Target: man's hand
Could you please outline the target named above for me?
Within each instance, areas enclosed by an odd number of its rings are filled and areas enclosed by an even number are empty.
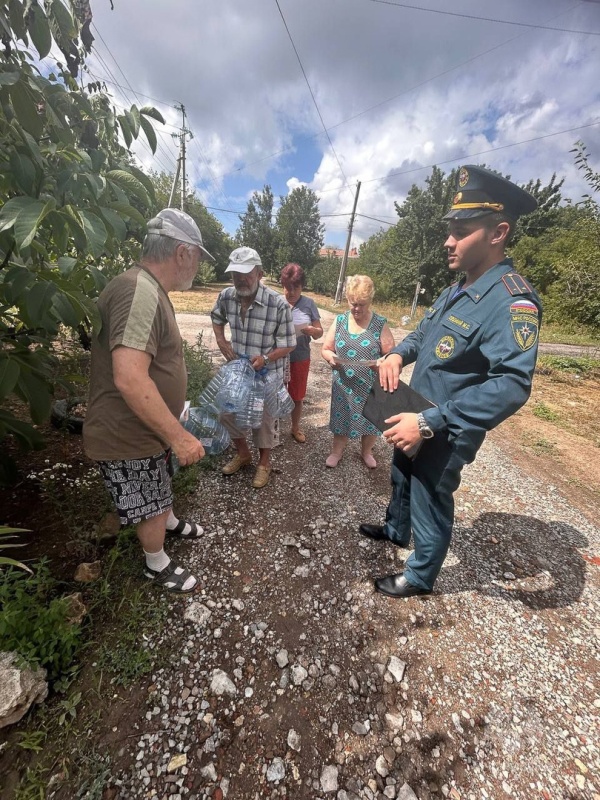
[[[182,427],[180,432],[175,440],[171,443],[172,449],[178,460],[181,466],[188,466],[195,463],[199,460],[204,457],[205,453],[204,448],[200,441]]]
[[[384,420],[386,424],[391,423],[392,427],[384,431],[383,435],[387,441],[402,450],[407,451],[413,448],[421,439],[417,418],[418,415],[414,413],[402,413]]]
[[[386,391],[394,391],[398,388],[399,378],[403,364],[401,355],[395,354],[391,354],[376,361],[376,368],[378,369],[380,385]]]
[[[251,358],[250,362],[255,371],[258,371],[264,367],[266,363],[264,356],[260,355],[256,355]]]

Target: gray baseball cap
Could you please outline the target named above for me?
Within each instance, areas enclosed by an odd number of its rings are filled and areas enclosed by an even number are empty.
[[[201,232],[193,218],[185,212],[172,208],[168,208],[160,211],[157,216],[148,221],[147,226],[147,233],[167,237],[200,247],[203,253],[209,257],[214,261],[215,259],[204,246]]]
[[[242,246],[234,250],[230,255],[230,263],[224,272],[237,272],[245,274],[249,273],[257,266],[261,267],[262,263],[261,259],[257,251],[249,247]]]

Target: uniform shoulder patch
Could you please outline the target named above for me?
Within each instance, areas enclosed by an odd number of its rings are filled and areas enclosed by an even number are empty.
[[[533,288],[524,278],[517,273],[513,272],[510,272],[502,276],[502,280],[509,294],[513,296],[533,293]]]
[[[510,322],[514,337],[517,344],[521,350],[526,351],[532,348],[537,343],[539,332],[538,307],[532,302],[524,299],[511,302],[510,310]]]

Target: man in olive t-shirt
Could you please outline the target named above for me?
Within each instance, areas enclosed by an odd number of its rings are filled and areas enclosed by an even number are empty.
[[[140,263],[113,279],[102,292],[97,302],[102,324],[92,343],[90,394],[83,433],[86,454],[97,462],[117,508],[122,525],[134,525],[145,554],[145,576],[168,589],[177,592],[192,591],[198,582],[189,572],[175,564],[165,553],[163,547],[167,530],[186,538],[196,538],[201,530],[193,523],[180,522],[173,516],[170,455],[173,451],[182,467],[193,463],[204,456],[203,446],[178,422],[184,407],[187,382],[181,337],[167,292],[188,290],[201,260],[210,255],[203,245],[200,231],[191,216],[175,209],[165,209],[149,222]]]

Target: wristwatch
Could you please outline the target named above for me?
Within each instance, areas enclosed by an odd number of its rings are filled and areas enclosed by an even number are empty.
[[[421,438],[426,439],[433,438],[434,434],[433,430],[428,426],[427,422],[422,413],[417,414],[417,420],[419,431]]]
[[[270,360],[268,354],[262,356],[264,361],[264,366],[267,366]]]

